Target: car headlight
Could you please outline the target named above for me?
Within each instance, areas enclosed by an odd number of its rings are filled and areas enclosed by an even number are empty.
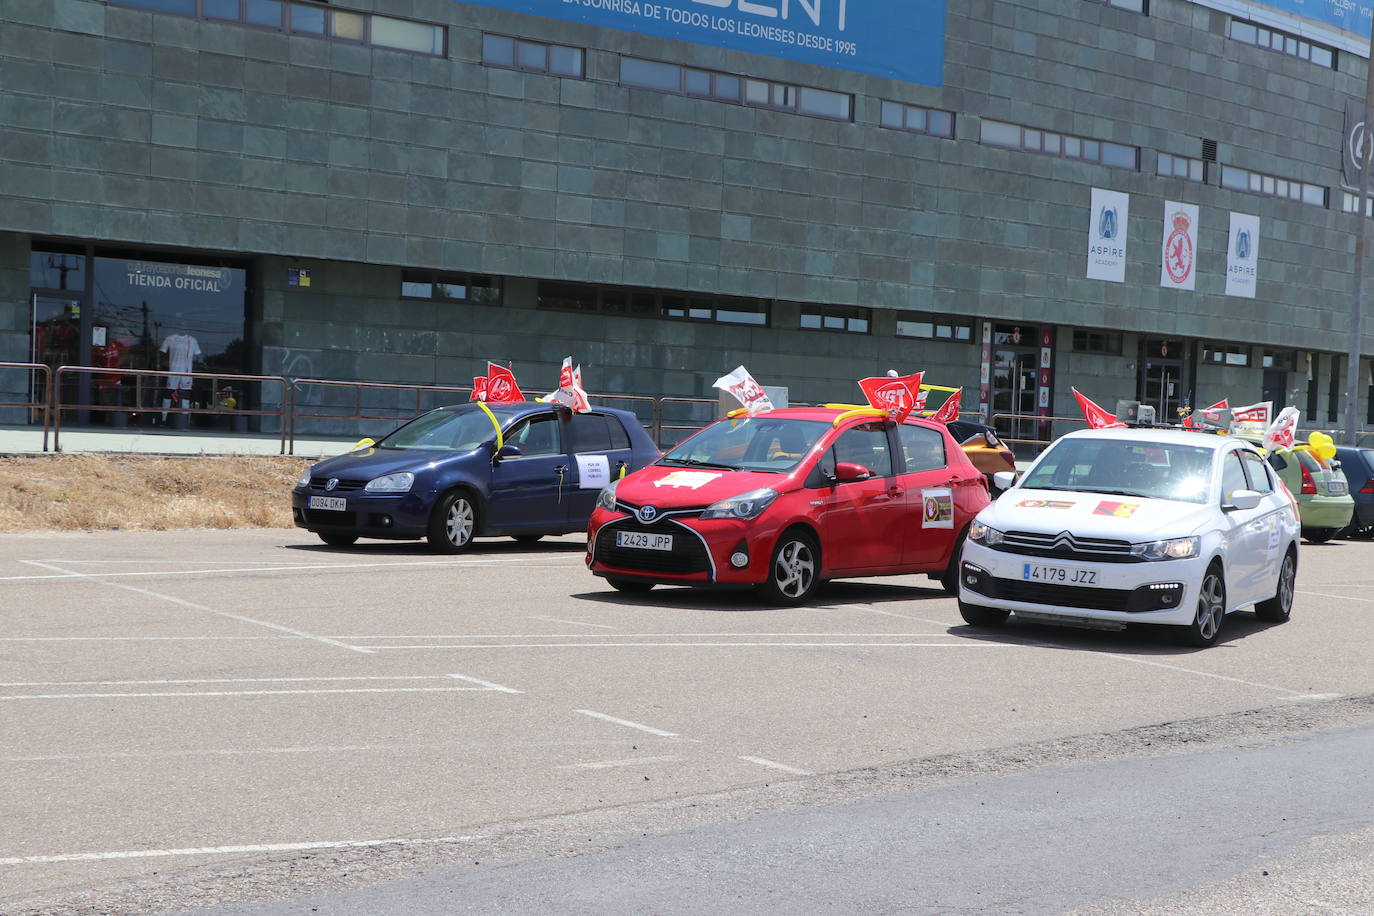
[[[414,474],[410,472],[402,472],[376,478],[368,482],[364,488],[365,492],[377,493],[382,492],[386,493],[405,492],[410,490],[414,481]]]
[[[618,481],[614,481],[601,489],[597,497],[594,508],[615,511],[616,507],[616,492]]]
[[[762,488],[714,503],[701,513],[700,519],[720,519],[724,518],[751,519],[758,517],[779,495],[777,491],[770,488]]]
[[[1197,556],[1200,550],[1200,538],[1195,536],[1181,538],[1167,539],[1131,545],[1131,555],[1148,561],[1182,559]]]
[[[994,546],[1001,543],[1004,537],[1003,532],[978,521],[974,521],[970,526],[968,534],[968,539],[986,546]]]
[[[308,487],[311,481],[312,475],[312,467],[307,467],[302,473],[296,482],[296,486],[302,488]]]

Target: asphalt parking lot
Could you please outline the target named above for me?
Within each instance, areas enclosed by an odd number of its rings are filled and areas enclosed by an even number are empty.
[[[1217,648],[1184,651],[1156,632],[1099,633],[1017,624],[991,636],[964,627],[954,602],[923,576],[832,584],[810,608],[764,608],[748,594],[659,589],[644,597],[621,596],[584,571],[582,538],[551,538],[530,549],[496,539],[458,557],[437,557],[412,544],[365,543],[350,549],[326,548],[302,532],[274,531],[0,535],[0,758],[0,912],[45,911],[98,904],[109,913],[273,893],[295,880],[326,886],[349,850],[423,850],[436,861],[569,853],[538,843],[558,818],[628,810],[658,811],[662,824],[803,803],[806,787],[858,772],[879,774],[935,759],[948,771],[980,757],[1093,737],[1096,748],[1131,730],[1269,711],[1296,724],[1374,690],[1374,542],[1303,545],[1293,620],[1278,627],[1235,614]]]

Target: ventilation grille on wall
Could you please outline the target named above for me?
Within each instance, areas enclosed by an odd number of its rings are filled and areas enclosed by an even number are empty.
[[[1202,141],[1202,159],[1206,162],[1217,162],[1217,141],[1203,138]]]

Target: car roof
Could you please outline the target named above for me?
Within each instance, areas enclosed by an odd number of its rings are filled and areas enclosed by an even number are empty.
[[[1106,439],[1148,443],[1175,444],[1214,449],[1220,449],[1232,442],[1243,442],[1241,438],[1228,435],[1219,435],[1214,432],[1194,431],[1172,428],[1129,427],[1117,428],[1077,430],[1060,438],[1083,438]]]
[[[492,412],[504,416],[519,416],[552,410],[560,406],[551,402],[535,401],[526,401],[522,402],[494,402],[487,405]],[[592,404],[592,413],[615,415],[637,422],[634,412]],[[446,405],[435,409],[445,411],[455,411],[475,408],[475,401],[461,404]]]
[[[761,417],[818,421],[832,423],[839,415],[855,410],[869,410],[863,405],[847,405],[838,407],[809,407],[779,408],[757,415]],[[925,418],[920,418],[913,414],[904,420],[905,424],[940,428],[945,424],[933,422]],[[872,415],[858,417],[859,420],[870,421],[883,418]]]

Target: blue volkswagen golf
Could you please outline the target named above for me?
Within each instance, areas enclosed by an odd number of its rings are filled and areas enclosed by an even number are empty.
[[[475,536],[508,536],[531,544],[543,536],[585,531],[599,491],[609,482],[658,460],[659,452],[632,412],[600,408],[578,415],[550,403],[489,404],[490,416],[476,403],[440,408],[411,420],[371,446],[319,462],[301,475],[292,493],[294,524],[315,533],[327,544],[346,547],[360,538],[426,539],[436,552],[455,553],[467,548]]]

